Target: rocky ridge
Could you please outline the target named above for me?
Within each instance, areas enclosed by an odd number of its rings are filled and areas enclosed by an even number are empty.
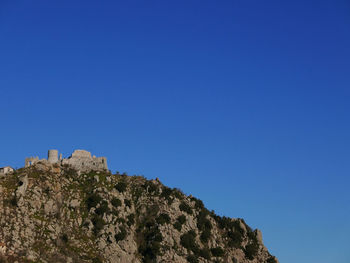
[[[39,162],[30,167],[18,169],[13,173],[0,178],[0,262],[114,262],[128,263],[155,262],[180,262],[267,263],[278,263],[277,259],[271,255],[263,244],[261,232],[250,228],[242,219],[234,219],[218,216],[205,208],[201,200],[185,195],[178,189],[172,189],[165,186],[158,180],[148,180],[141,176],[129,176],[117,173],[97,172],[82,173],[73,169],[66,165],[52,164],[45,162]]]

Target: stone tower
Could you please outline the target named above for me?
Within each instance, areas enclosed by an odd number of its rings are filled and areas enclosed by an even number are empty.
[[[58,161],[58,150],[49,150],[48,153],[48,162],[51,163],[57,163]]]

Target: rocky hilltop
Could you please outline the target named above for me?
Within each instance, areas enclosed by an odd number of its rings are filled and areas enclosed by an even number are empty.
[[[0,178],[0,262],[118,262],[127,263],[150,262],[180,262],[273,263],[279,262],[270,254],[263,244],[260,230],[251,229],[243,220],[217,216],[205,208],[201,200],[185,195],[179,190],[166,187],[158,180],[147,180],[141,176],[128,176],[123,174],[100,171],[80,172],[67,165],[49,163],[40,161],[29,167],[19,169]]]

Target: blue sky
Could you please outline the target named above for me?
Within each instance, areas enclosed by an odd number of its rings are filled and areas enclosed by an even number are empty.
[[[203,200],[207,207],[222,215],[244,218],[249,225],[262,230],[265,244],[281,263],[346,263],[350,262],[349,242],[350,228],[349,190],[350,180],[350,2],[345,0],[327,1],[241,1],[76,1],[20,1],[0,0],[0,165],[23,166],[25,156],[38,155],[43,159],[50,148],[59,149],[66,157],[76,148],[87,149],[97,155],[106,155],[111,170],[145,175],[148,179],[158,177],[167,185],[178,188]]]

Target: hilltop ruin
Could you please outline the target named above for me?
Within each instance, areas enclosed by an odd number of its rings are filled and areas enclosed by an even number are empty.
[[[94,154],[92,157],[91,153],[85,150],[76,150],[67,158],[62,158],[62,154],[58,154],[58,150],[48,150],[48,159],[39,159],[39,157],[31,157],[25,158],[25,167],[28,167],[40,161],[48,162],[52,164],[68,165],[75,169],[79,171],[88,171],[92,170],[99,171],[108,171],[107,161],[107,157],[96,157]]]

